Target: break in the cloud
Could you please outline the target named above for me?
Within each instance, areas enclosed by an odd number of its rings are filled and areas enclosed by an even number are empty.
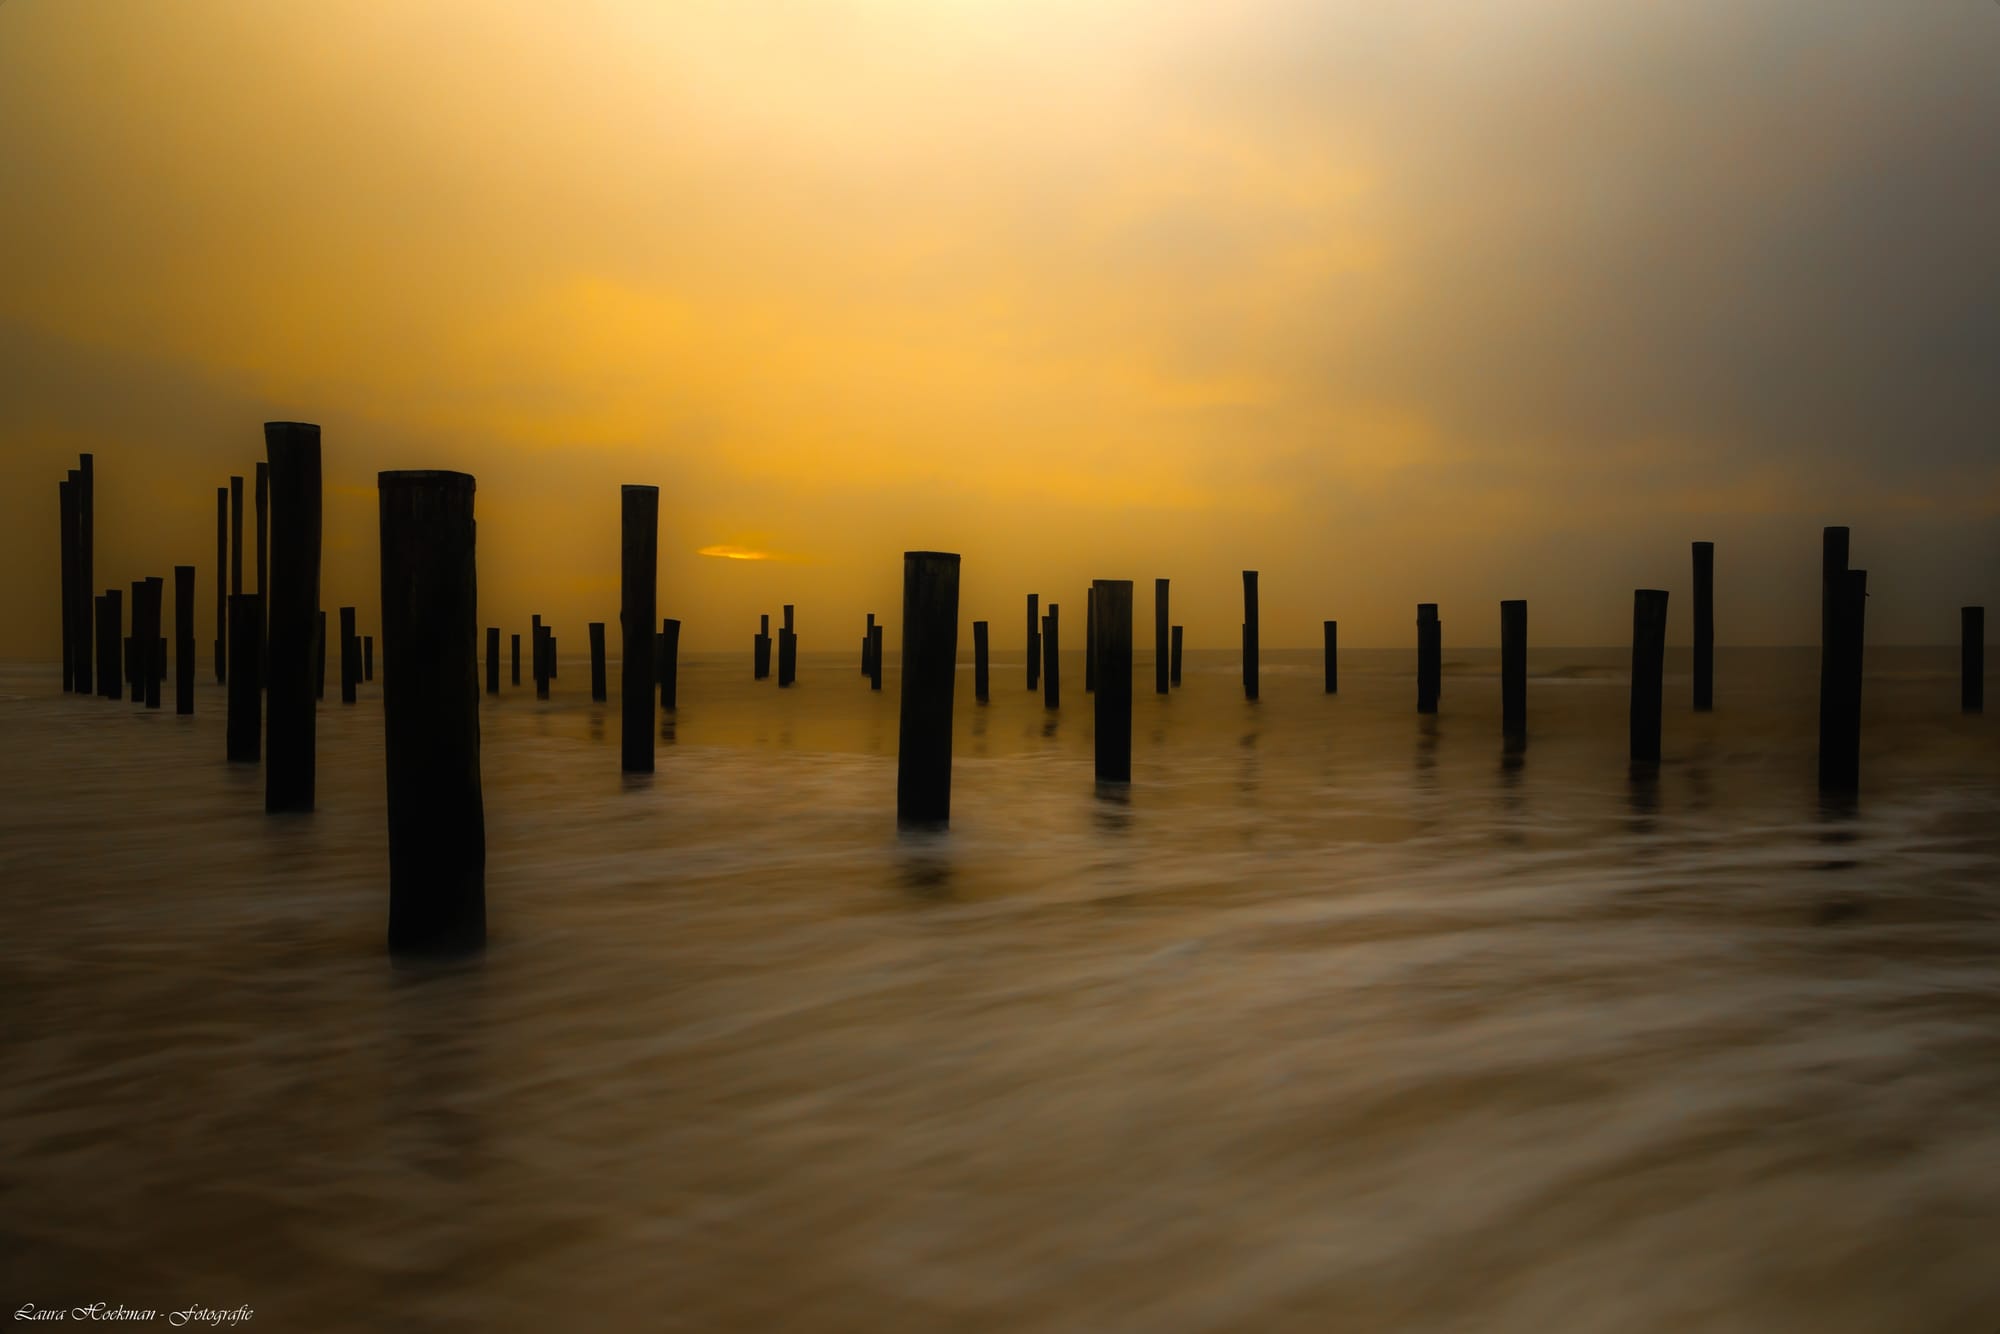
[[[1090,576],[1172,576],[1193,645],[1233,642],[1238,569],[1263,569],[1267,636],[1305,645],[1337,614],[1351,643],[1405,644],[1412,601],[1439,601],[1464,642],[1490,641],[1493,601],[1527,595],[1543,642],[1617,642],[1635,584],[1685,588],[1688,540],[1718,541],[1723,638],[1752,643],[1811,638],[1817,526],[1848,521],[1871,576],[1871,635],[1945,639],[1954,607],[2000,594],[2000,5],[1827,0],[1613,6],[1581,0],[1383,6],[1358,0],[685,3],[596,4],[18,0],[0,9],[0,153],[11,187],[0,221],[0,448],[11,584],[0,595],[11,651],[53,651],[53,482],[78,447],[99,452],[107,583],[204,555],[215,483],[253,463],[264,417],[305,417],[327,427],[329,603],[373,604],[373,470],[456,465],[480,478],[482,601],[492,622],[604,620],[615,592],[617,484],[662,485],[662,594],[695,648],[735,646],[758,611],[797,602],[806,639],[898,605],[898,552],[920,546],[964,551],[966,607],[1007,634],[1023,591],[1078,598]],[[703,559],[721,546],[814,554],[814,561]]]
[[[740,561],[765,561],[786,559],[773,553],[726,544],[715,544],[699,548],[696,554],[707,557]]]

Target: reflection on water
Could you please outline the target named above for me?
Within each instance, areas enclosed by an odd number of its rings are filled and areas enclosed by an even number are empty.
[[[1530,655],[1533,753],[1502,741],[1495,655],[1456,651],[1439,716],[1410,709],[1411,653],[1344,654],[1340,696],[1321,693],[1318,654],[1266,653],[1260,702],[1245,706],[1234,654],[1188,652],[1183,687],[1158,700],[1139,654],[1132,784],[1094,783],[1090,695],[1050,717],[1003,654],[985,708],[961,690],[951,831],[898,831],[894,820],[896,677],[870,692],[846,653],[803,658],[796,688],[750,682],[745,655],[687,657],[653,776],[619,773],[617,706],[514,689],[482,705],[492,943],[482,959],[405,966],[387,961],[379,694],[320,710],[321,810],[303,820],[266,820],[257,771],[223,764],[219,691],[204,683],[195,719],[58,696],[45,669],[0,672],[0,882],[13,907],[3,942],[9,1212],[0,1259],[14,1304],[252,1305],[271,1328],[1897,1331],[1990,1328],[2000,1152],[2000,759],[1990,721],[1956,714],[1955,654],[1871,650],[1860,799],[1823,806],[1814,790],[1812,653],[1722,653],[1714,715],[1689,712],[1685,657],[1670,660],[1663,762],[1654,776],[1627,776],[1623,651]]]

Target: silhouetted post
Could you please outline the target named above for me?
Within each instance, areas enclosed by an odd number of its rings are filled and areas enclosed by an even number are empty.
[[[871,690],[880,691],[882,687],[882,665],[881,654],[884,638],[885,628],[879,621],[871,631],[870,640],[871,672],[870,676]]]
[[[1693,543],[1693,706],[1696,711],[1710,711],[1713,706],[1713,664],[1714,642],[1713,597],[1713,566],[1714,544],[1706,541]]]
[[[1961,609],[1961,641],[1962,711],[1969,713],[1983,712],[1983,606],[1966,606]]]
[[[233,474],[230,479],[231,560],[230,577],[230,593],[242,593],[244,508],[244,477]]]
[[[106,591],[100,604],[100,624],[98,637],[100,646],[99,676],[103,695],[106,699],[119,700],[122,696],[119,672],[119,647],[123,621],[122,591],[114,588]]]
[[[1033,691],[1039,687],[1040,659],[1040,627],[1039,594],[1027,594],[1026,678],[1028,690]]]
[[[144,629],[135,626],[135,635],[141,647],[145,681],[144,692],[146,708],[153,709],[161,708],[161,686],[165,670],[165,642],[160,633],[162,627],[164,580],[156,576],[143,580],[144,595],[141,604],[144,610]]]
[[[1168,694],[1170,686],[1170,640],[1169,579],[1155,578],[1155,690],[1157,694]]]
[[[978,703],[989,702],[988,621],[981,620],[973,622],[975,682],[975,698]]]
[[[552,656],[551,647],[552,638],[550,626],[544,624],[534,628],[534,643],[532,647],[536,694],[538,699],[549,699],[553,677],[551,660]]]
[[[320,609],[321,520],[321,428],[311,423],[267,422],[264,428],[270,476],[272,527],[268,621],[270,658],[260,674],[266,685],[266,811],[312,811],[316,792],[316,719],[314,682],[315,620],[319,622],[320,659],[323,671],[324,616]],[[253,691],[259,676],[250,677]],[[267,614],[259,609],[260,624]]]
[[[191,715],[194,711],[194,682],[196,649],[194,607],[195,567],[190,565],[174,566],[176,594],[175,650],[176,712],[180,715]]]
[[[355,633],[356,609],[350,605],[338,609],[340,632],[341,696],[343,703],[351,704],[357,701],[357,687],[360,676],[359,643]]]
[[[255,547],[257,591],[260,596],[260,614],[267,618],[269,589],[268,576],[269,481],[267,460],[256,462],[254,480]],[[268,625],[260,627],[260,662],[267,649]]]
[[[1096,602],[1094,587],[1086,590],[1086,642],[1085,665],[1085,693],[1094,693],[1096,686]]]
[[[1844,569],[1834,575],[1829,601],[1826,656],[1831,660],[1829,688],[1823,688],[1819,781],[1822,791],[1850,793],[1858,789],[1858,763],[1866,588],[1866,570]]]
[[[862,651],[861,670],[863,675],[872,675],[871,660],[874,627],[876,622],[876,617],[874,613],[868,613],[866,619],[866,626],[862,643]]]
[[[372,681],[374,677],[374,640],[372,635],[364,635],[361,639],[362,661],[362,680],[367,681]]]
[[[485,639],[486,659],[486,694],[495,695],[499,694],[500,680],[500,656],[499,631],[498,627],[487,627]]]
[[[327,623],[325,610],[316,610],[316,627],[314,633],[313,653],[314,697],[316,701],[324,699],[327,645]]]
[[[1324,693],[1332,694],[1338,692],[1337,620],[1324,620],[1323,625],[1323,659]]]
[[[73,630],[76,640],[75,671],[79,674],[74,686],[78,693],[90,694],[92,690],[94,626],[94,455],[82,452],[79,456],[77,480],[72,489],[76,513],[74,591],[76,609]]]
[[[529,644],[530,654],[530,667],[537,698],[547,698],[545,679],[543,629],[540,614],[533,614],[531,618],[531,627]]]
[[[667,618],[662,620],[662,631],[659,637],[659,671],[660,705],[663,710],[677,709],[678,641],[681,627],[680,619]]]
[[[1181,686],[1183,638],[1184,627],[1176,625],[1171,628],[1171,655],[1170,684],[1174,687]]]
[[[150,658],[151,637],[144,632],[144,622],[146,599],[146,581],[142,578],[131,583],[130,610],[131,633],[126,640],[125,660],[126,682],[129,688],[131,703],[143,705]]]
[[[511,683],[512,687],[519,687],[521,680],[521,636],[517,633],[511,633]]]
[[[1835,598],[1848,568],[1850,533],[1846,526],[1826,526],[1822,535],[1822,621],[1819,720],[1820,746],[1820,786],[1828,787],[1827,758],[1831,742],[1838,731],[1836,716],[1840,711],[1838,701],[1839,689],[1832,643]]]
[[[770,671],[771,649],[771,638],[769,632],[769,614],[761,614],[760,619],[760,628],[753,640],[753,679],[760,680],[767,678]]]
[[[1043,618],[1044,682],[1045,707],[1055,709],[1060,707],[1059,624],[1059,606],[1052,602]]]
[[[1259,644],[1258,571],[1245,570],[1243,574],[1245,617],[1242,627],[1242,666],[1245,697],[1253,701],[1259,697]]]
[[[630,773],[652,773],[655,768],[655,711],[652,680],[644,668],[653,640],[657,611],[658,527],[659,487],[627,484],[621,488],[622,573],[621,612],[622,771]]]
[[[1129,782],[1131,770],[1132,653],[1133,581],[1127,580],[1095,580],[1099,677],[1094,698],[1095,743],[1095,778],[1101,782]]]
[[[547,649],[547,677],[551,683],[559,678],[559,645],[558,638],[554,633],[552,625],[545,625],[544,632]]]
[[[1503,735],[1508,738],[1523,738],[1526,732],[1526,676],[1527,602],[1523,600],[1501,601],[1501,652]]]
[[[796,676],[797,641],[794,624],[794,604],[784,604],[783,609],[783,625],[780,631],[778,643],[779,658],[778,669],[778,683],[780,687],[788,687],[794,683]]]
[[[228,761],[254,763],[260,760],[263,698],[258,689],[259,662],[257,631],[263,619],[260,595],[236,594],[229,597],[230,626],[229,637],[236,646],[234,669],[227,683],[226,753]]]
[[[899,824],[944,825],[950,813],[953,712],[956,666],[960,556],[953,553],[912,551],[905,553],[898,756],[897,811]]]
[[[384,471],[378,475],[383,652],[394,657],[398,669],[385,678],[383,694],[390,881],[388,944],[392,953],[474,950],[485,942],[485,844],[480,770],[474,477],[449,471]]]
[[[75,688],[75,636],[73,632],[73,620],[76,608],[74,581],[76,519],[72,480],[66,479],[59,481],[59,503],[60,595],[63,691],[70,694]],[[73,479],[76,475],[72,469],[69,476]]]
[[[606,663],[606,627],[604,622],[589,622],[587,626],[591,657],[591,697],[594,702],[608,702]]]
[[[214,649],[215,675],[218,682],[226,682],[228,620],[227,616],[228,576],[228,487],[217,487],[217,562],[216,573],[217,607],[216,636]]]
[[[1637,767],[1656,766],[1660,759],[1664,645],[1668,598],[1665,590],[1635,589],[1630,708],[1630,763]]]
[[[1437,604],[1418,604],[1417,630],[1418,646],[1417,690],[1418,696],[1417,711],[1422,714],[1437,713],[1441,675],[1441,628]]]

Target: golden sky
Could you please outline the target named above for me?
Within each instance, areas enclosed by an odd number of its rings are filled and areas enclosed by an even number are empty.
[[[479,478],[482,621],[518,631],[539,610],[580,650],[587,619],[617,621],[618,484],[662,486],[661,603],[693,650],[744,646],[760,612],[797,602],[803,648],[848,650],[871,609],[896,628],[903,549],[964,553],[963,613],[1017,647],[1028,590],[1079,612],[1089,579],[1169,577],[1191,647],[1235,645],[1243,568],[1261,569],[1266,644],[1310,646],[1334,616],[1348,645],[1409,645],[1415,601],[1441,602],[1447,642],[1495,643],[1499,598],[1527,597],[1537,643],[1624,643],[1634,586],[1674,590],[1673,640],[1687,638],[1688,541],[1717,541],[1719,635],[1726,644],[1815,640],[1819,525],[1851,523],[1878,642],[1950,642],[1960,603],[2000,601],[2000,5],[1964,0],[1700,0],[1668,6],[1557,0],[1384,4],[1376,0],[539,0],[0,0],[0,555],[0,654],[53,656],[57,643],[55,485],[81,448],[97,453],[100,585],[199,565],[202,641],[211,633],[214,487],[254,467],[267,417],[321,422],[326,452],[325,603],[375,613],[375,471],[457,467]]]

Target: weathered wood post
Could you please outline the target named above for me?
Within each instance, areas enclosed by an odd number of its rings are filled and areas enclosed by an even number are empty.
[[[341,699],[343,703],[351,704],[357,702],[357,689],[361,671],[359,643],[356,633],[356,607],[345,606],[338,609],[340,632]]]
[[[960,556],[954,553],[911,551],[905,553],[898,752],[897,813],[901,825],[945,825],[949,821],[952,772],[953,708],[956,673]]]
[[[1822,792],[1851,793],[1858,789],[1862,667],[1865,632],[1866,571],[1848,568],[1835,572],[1831,579],[1825,656],[1831,661],[1827,687],[1823,685],[1819,783]]]
[[[176,711],[178,715],[192,715],[194,711],[194,683],[196,651],[194,597],[196,566],[178,564],[174,569],[176,593],[175,651]]]
[[[537,698],[544,699],[548,696],[545,678],[543,631],[541,616],[535,613],[531,617],[530,645],[530,667]]]
[[[1245,617],[1242,627],[1242,664],[1245,699],[1256,700],[1259,695],[1259,642],[1258,571],[1244,570],[1243,575]]]
[[[1850,532],[1846,526],[1826,526],[1822,533],[1822,580],[1821,589],[1822,619],[1819,716],[1820,759],[1819,763],[1820,787],[1829,787],[1828,756],[1838,746],[1834,744],[1838,728],[1840,683],[1832,641],[1834,628],[1836,595],[1843,586],[1849,558]]]
[[[534,627],[535,640],[533,649],[536,695],[539,700],[550,698],[553,676],[551,642],[551,628],[545,624]]]
[[[144,579],[144,627],[136,632],[142,655],[145,681],[144,692],[146,708],[153,709],[162,707],[161,689],[165,668],[165,642],[160,633],[162,627],[164,582],[162,577],[155,576]]]
[[[753,639],[753,679],[758,680],[766,679],[770,675],[771,655],[771,637],[769,633],[769,614],[761,614],[759,630]]]
[[[76,600],[74,617],[76,692],[86,694],[92,693],[94,626],[94,455],[82,452],[79,456],[77,480],[72,489],[76,515],[73,594]]]
[[[1154,582],[1155,602],[1154,644],[1155,650],[1155,693],[1164,695],[1170,692],[1170,640],[1169,579],[1157,577]]]
[[[1527,602],[1523,600],[1506,600],[1501,602],[1501,657],[1503,736],[1510,739],[1524,738],[1526,733],[1526,678]]]
[[[1045,708],[1058,709],[1060,705],[1059,623],[1059,605],[1051,602],[1043,619],[1043,649],[1044,653],[1043,676]]]
[[[1094,693],[1096,685],[1096,600],[1094,587],[1086,590],[1086,618],[1085,687],[1086,693]]]
[[[365,635],[361,637],[362,657],[362,680],[367,681],[372,681],[374,677],[374,639],[372,635]]]
[[[125,677],[131,703],[143,705],[150,658],[150,637],[143,632],[146,600],[146,581],[142,578],[131,582],[130,588],[130,633],[125,642]]]
[[[1133,583],[1129,580],[1097,580],[1092,584],[1096,592],[1099,679],[1094,697],[1095,744],[1095,778],[1101,782],[1130,782],[1131,770],[1132,654]]]
[[[1713,662],[1714,652],[1713,573],[1714,542],[1698,541],[1693,544],[1693,706],[1696,711],[1711,711],[1713,706]]]
[[[1039,594],[1029,593],[1027,599],[1026,676],[1028,691],[1038,690],[1041,660]]]
[[[114,588],[106,590],[101,606],[102,621],[99,631],[100,653],[99,674],[104,697],[113,700],[122,699],[123,693],[119,671],[119,648],[123,622],[122,590]]]
[[[519,633],[511,633],[511,684],[514,688],[521,684],[521,637]]]
[[[226,756],[230,762],[257,763],[262,751],[262,709],[264,698],[258,686],[260,664],[257,631],[263,620],[260,594],[231,594],[229,600],[229,638],[235,646],[233,666],[227,685]]]
[[[228,487],[217,487],[217,566],[216,571],[217,609],[216,636],[214,648],[215,678],[220,683],[226,681],[228,622],[227,614],[228,578]]]
[[[1630,708],[1630,763],[1636,768],[1656,767],[1660,760],[1664,646],[1668,598],[1666,590],[1635,589]]]
[[[1966,606],[1961,608],[1961,706],[1964,713],[1978,713],[1983,711],[1983,606]]]
[[[230,532],[231,550],[230,591],[232,595],[242,592],[244,512],[244,477],[233,474],[230,478]]]
[[[485,851],[480,759],[474,477],[449,471],[385,471],[378,474],[382,635],[385,655],[392,656],[397,669],[385,677],[383,693],[390,883],[388,946],[393,953],[453,952],[479,948],[485,941]]]
[[[268,554],[269,506],[269,487],[268,460],[260,460],[255,464],[254,484],[255,552],[257,591],[260,596],[260,614],[267,618],[269,610]],[[260,627],[260,662],[267,652],[268,625]]]
[[[871,630],[871,645],[870,649],[871,663],[871,690],[880,691],[882,687],[882,649],[885,631],[884,625],[878,622]]]
[[[666,618],[662,620],[662,631],[659,637],[659,673],[660,707],[665,710],[677,709],[678,641],[682,622],[675,618]]]
[[[871,675],[871,659],[873,636],[873,631],[876,621],[876,615],[868,612],[862,643],[861,671],[864,676]]]
[[[778,684],[781,688],[791,686],[796,680],[797,639],[795,631],[794,616],[795,608],[793,604],[783,604],[783,622],[778,641],[779,660],[778,667]]]
[[[261,674],[266,684],[266,812],[311,811],[316,800],[315,668],[315,620],[319,621],[319,653],[323,671],[324,614],[319,610],[322,518],[320,427],[311,423],[267,422],[264,427],[270,474],[272,537],[270,556],[271,593],[268,614],[270,657]]]
[[[606,622],[588,622],[587,626],[591,657],[591,699],[595,702],[608,702],[606,654]]]
[[[1184,626],[1176,625],[1171,628],[1171,656],[1170,685],[1177,688],[1181,685],[1183,638]]]
[[[1418,651],[1417,690],[1418,694],[1417,711],[1421,714],[1437,713],[1441,679],[1441,623],[1438,616],[1438,604],[1418,604],[1417,629]]]
[[[975,698],[977,703],[987,703],[989,698],[988,621],[980,620],[973,622],[975,685]]]
[[[486,659],[486,694],[498,695],[500,686],[500,632],[498,627],[487,627],[485,639]]]
[[[655,768],[655,710],[651,674],[644,669],[650,658],[657,612],[658,531],[659,487],[627,484],[621,488],[622,574],[621,597],[621,644],[622,772],[651,773]]]
[[[72,470],[67,479],[58,482],[60,507],[59,530],[60,564],[60,595],[63,691],[72,694],[76,687],[76,671],[75,636],[73,624],[76,609],[75,584],[75,541],[77,526],[73,480],[77,474]]]
[[[1323,665],[1324,693],[1333,694],[1338,692],[1337,620],[1324,620],[1323,625]]]

